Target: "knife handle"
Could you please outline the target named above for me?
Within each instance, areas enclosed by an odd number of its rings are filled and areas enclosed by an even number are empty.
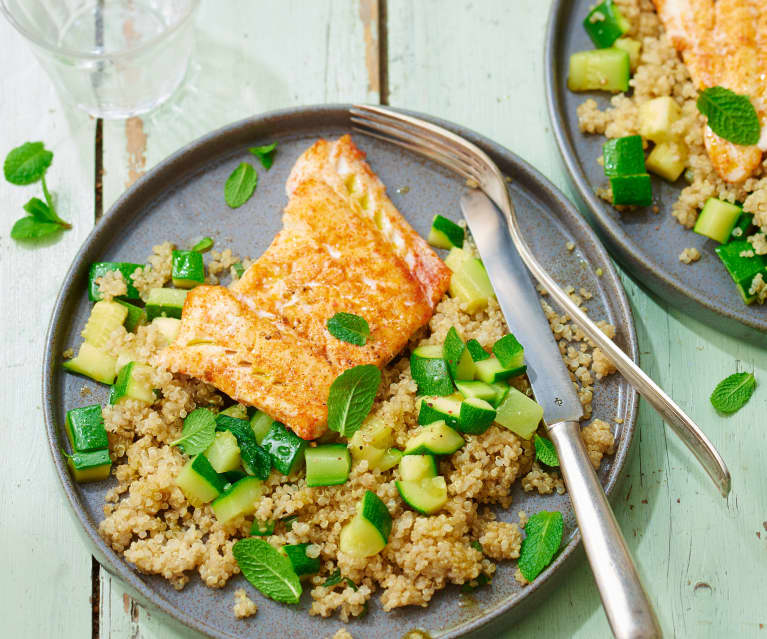
[[[577,422],[565,421],[548,426],[549,435],[556,447],[560,462],[560,468],[572,502],[583,542],[612,632],[617,639],[656,639],[662,637],[662,632],[652,605],[643,586],[623,536],[610,505],[594,470],[580,435],[580,426]]]

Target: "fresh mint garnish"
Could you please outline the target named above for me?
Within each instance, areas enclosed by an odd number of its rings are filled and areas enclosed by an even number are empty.
[[[364,345],[370,334],[370,329],[366,319],[352,313],[338,312],[327,320],[327,328],[330,333],[339,340],[360,346]]]
[[[214,244],[213,240],[209,237],[204,237],[198,242],[193,246],[191,250],[201,253],[205,253],[212,248]]]
[[[254,520],[251,527],[250,534],[253,536],[271,536],[274,532],[275,526],[275,522],[271,520],[263,522],[256,520]]]
[[[268,170],[272,167],[277,142],[268,145],[252,147],[249,150],[252,154],[259,158],[263,167]]]
[[[710,400],[715,409],[723,413],[734,413],[747,403],[754,391],[756,386],[756,381],[753,374],[743,372],[733,374],[721,381],[716,387],[711,395]]]
[[[381,372],[375,365],[359,365],[345,371],[335,379],[330,388],[328,399],[328,427],[344,437],[351,437],[360,427],[363,421],[370,411],[381,381]]]
[[[344,581],[355,593],[358,589],[355,583],[351,579],[342,576],[340,569],[337,568],[328,578],[322,585],[323,587],[330,588]]]
[[[170,444],[178,447],[188,455],[193,455],[205,451],[213,442],[215,437],[216,423],[215,415],[209,410],[205,408],[199,408],[194,410],[185,418],[182,433],[182,437]]]
[[[14,185],[26,185],[34,183],[41,179],[52,162],[53,153],[45,149],[43,142],[28,142],[11,150],[5,160],[3,169],[6,180]]]
[[[543,438],[536,434],[534,440],[534,444],[536,452],[536,459],[547,466],[554,467],[559,467],[559,461],[555,446],[551,440],[546,438]]]
[[[4,165],[4,173],[6,180],[15,185],[27,185],[41,180],[45,202],[33,196],[23,207],[28,215],[16,221],[11,231],[11,237],[16,240],[34,240],[52,235],[64,229],[68,229],[72,226],[59,217],[45,180],[45,174],[53,159],[53,153],[45,149],[42,142],[28,142],[8,152]]]
[[[253,586],[267,596],[279,602],[291,604],[298,603],[302,592],[302,588],[298,577],[289,560],[281,554],[267,542],[252,537],[238,540],[232,548],[232,552],[243,575]]]
[[[258,175],[253,166],[243,161],[232,173],[226,181],[224,193],[227,204],[232,208],[237,208],[241,206],[250,199],[258,183]]]
[[[761,129],[756,111],[748,96],[737,94],[730,90],[719,86],[704,89],[700,94],[697,101],[697,107],[700,112],[707,117],[708,125],[717,136],[739,145],[754,145],[759,142]]]
[[[532,582],[553,559],[561,544],[563,533],[563,519],[560,512],[541,511],[530,517],[524,528],[526,536],[522,543],[518,563],[520,571],[527,581]]]

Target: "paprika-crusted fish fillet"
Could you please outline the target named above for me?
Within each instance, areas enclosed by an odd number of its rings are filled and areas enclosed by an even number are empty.
[[[705,130],[704,142],[713,166],[722,179],[731,182],[740,182],[749,177],[761,163],[762,152],[767,149],[767,51],[767,2],[762,0],[662,0],[654,0],[657,12],[673,45],[680,52],[698,91],[718,85],[751,98],[761,122],[763,133],[759,145],[741,146],[720,138],[708,126]]]
[[[241,403],[257,407],[286,424],[304,439],[315,439],[326,430],[328,391],[334,379],[344,370],[363,363],[382,367],[404,348],[411,335],[428,322],[449,284],[450,271],[422,238],[413,230],[385,195],[385,188],[364,161],[364,156],[346,135],[336,142],[319,141],[299,158],[288,182],[289,201],[283,216],[283,227],[265,253],[230,288],[201,286],[189,293],[184,307],[179,337],[161,356],[168,369],[206,380]],[[337,312],[350,312],[364,317],[371,328],[366,345],[358,347],[333,337],[327,330],[327,320]]]

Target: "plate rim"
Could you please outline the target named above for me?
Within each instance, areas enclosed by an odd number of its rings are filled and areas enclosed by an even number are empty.
[[[60,448],[55,402],[54,373],[59,358],[56,347],[69,290],[73,286],[82,265],[90,261],[89,253],[103,249],[103,236],[120,223],[126,208],[131,209],[133,200],[138,199],[143,208],[142,193],[161,173],[171,170],[188,155],[243,127],[256,127],[269,121],[288,118],[305,119],[311,117],[348,118],[352,103],[337,103],[299,106],[273,110],[239,120],[213,130],[184,145],[154,166],[122,194],[93,228],[76,253],[63,279],[52,310],[46,333],[42,370],[42,402],[48,448],[71,513],[78,522],[78,530],[100,563],[110,574],[119,578],[124,586],[143,604],[161,611],[173,621],[211,637],[230,639],[237,636],[225,632],[201,618],[191,617],[178,609],[158,591],[141,579],[141,574],[107,544],[98,533],[98,522],[92,520],[79,502],[77,486],[72,479]],[[588,255],[589,260],[603,268],[602,280],[613,295],[611,299],[621,323],[625,322],[627,355],[638,362],[638,345],[633,314],[625,291],[607,252],[592,229],[579,214],[577,209],[556,186],[525,160],[496,142],[466,127],[416,111],[395,109],[444,127],[468,139],[490,153],[516,165],[522,174],[540,190],[539,197],[553,200],[563,210],[560,214],[593,242],[594,253]],[[576,528],[559,555],[524,592],[521,598],[508,597],[487,609],[484,614],[454,626],[438,636],[444,639],[475,636],[495,624],[512,621],[519,617],[520,604],[538,602],[568,566],[581,545],[580,531]],[[636,390],[626,385],[626,418],[622,426],[622,436],[604,486],[608,498],[623,477],[636,429],[638,398]],[[185,176],[183,169],[175,174]]]
[[[586,217],[612,255],[629,273],[635,282],[674,306],[702,321],[717,330],[730,332],[740,337],[763,344],[764,334],[767,330],[767,312],[762,320],[746,316],[724,303],[700,295],[688,293],[684,281],[664,270],[659,264],[655,263],[608,213],[613,208],[596,195],[593,185],[589,182],[571,138],[566,123],[564,101],[558,86],[557,62],[561,56],[562,40],[559,35],[570,23],[566,20],[571,17],[574,8],[572,0],[553,0],[547,20],[544,44],[544,82],[548,115],[560,156],[565,166],[570,181],[576,188],[578,195],[588,208]]]

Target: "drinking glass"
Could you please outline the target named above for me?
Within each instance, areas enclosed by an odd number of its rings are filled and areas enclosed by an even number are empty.
[[[0,8],[12,25],[30,42],[37,57],[56,86],[66,99],[96,117],[115,119],[128,117],[149,111],[170,97],[184,79],[193,45],[194,33],[194,16],[200,0],[0,0]]]

